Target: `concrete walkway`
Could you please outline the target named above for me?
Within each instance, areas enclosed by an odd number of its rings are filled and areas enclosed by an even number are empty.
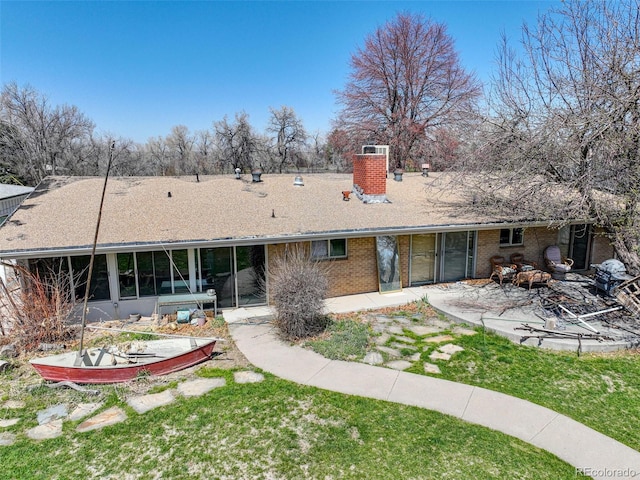
[[[640,453],[584,425],[556,412],[524,400],[481,388],[440,379],[360,363],[330,360],[308,350],[286,344],[279,340],[274,329],[267,320],[271,312],[267,306],[224,312],[231,334],[237,346],[252,364],[279,377],[301,384],[338,392],[425,408],[446,414],[508,434],[552,453],[593,478],[629,478],[640,475]],[[425,297],[426,289],[422,288],[406,288],[397,294],[365,294],[327,300],[327,307],[329,311],[344,312],[400,305]]]

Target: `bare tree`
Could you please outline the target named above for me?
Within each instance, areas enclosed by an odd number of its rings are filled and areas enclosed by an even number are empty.
[[[195,133],[195,147],[194,158],[197,172],[205,174],[215,173],[222,171],[219,165],[216,164],[214,152],[215,142],[214,134],[209,130],[202,130]]]
[[[8,169],[28,183],[35,184],[48,175],[67,173],[71,165],[75,164],[94,128],[94,124],[74,106],[50,106],[48,99],[29,86],[21,88],[15,83],[5,85],[0,96],[0,162]]]
[[[364,47],[352,55],[350,80],[342,91],[338,93],[338,100],[344,107],[340,114],[341,120],[353,130],[364,132],[369,139],[380,144],[390,144],[391,166],[404,168],[413,156],[416,144],[426,141],[432,129],[454,124],[464,116],[481,92],[481,87],[475,76],[465,71],[460,64],[453,40],[447,33],[445,25],[433,22],[420,15],[408,14],[399,14],[394,20],[379,28],[365,39]]]
[[[316,132],[308,137],[310,142],[307,158],[307,166],[310,171],[314,172],[326,170],[327,162],[327,146],[323,136],[318,132]]]
[[[171,155],[171,162],[167,173],[170,175],[196,174],[196,166],[194,160],[194,149],[195,139],[186,126],[182,125],[172,127],[171,132],[166,138],[166,144]]]
[[[145,149],[153,167],[154,174],[162,176],[166,175],[170,175],[169,171],[169,167],[171,160],[171,156],[170,149],[164,137],[158,136],[149,139],[146,144]]]
[[[249,116],[244,112],[236,113],[234,122],[231,124],[226,116],[220,121],[214,123],[215,137],[223,162],[230,164],[232,170],[239,168],[242,170],[251,168],[256,161],[257,145],[257,138],[249,121]]]
[[[267,128],[267,132],[273,135],[273,144],[278,160],[277,168],[280,174],[287,165],[299,167],[300,162],[304,160],[302,154],[307,139],[307,135],[302,122],[298,117],[293,109],[283,105],[279,110],[270,107],[271,115]]]
[[[357,151],[352,145],[351,147],[350,138],[346,130],[339,128],[334,128],[327,137],[327,153],[332,167],[336,169],[337,172],[348,171],[352,167],[350,162],[351,154]]]
[[[524,215],[548,219],[559,224],[575,218],[595,218],[607,233],[618,255],[632,272],[640,272],[639,240],[640,174],[640,18],[638,0],[612,2],[569,0],[560,7],[540,15],[535,26],[524,25],[522,41],[525,55],[517,56],[504,41],[500,50],[498,74],[494,83],[490,117],[483,128],[485,141],[478,149],[473,168],[485,175],[476,175],[476,205],[498,212],[512,209],[515,203]]]

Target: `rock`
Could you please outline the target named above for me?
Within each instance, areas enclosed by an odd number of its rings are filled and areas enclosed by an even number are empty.
[[[79,432],[85,432],[98,429],[124,421],[127,417],[125,412],[118,407],[113,407],[81,423],[75,430]]]
[[[374,333],[382,333],[386,330],[386,326],[384,325],[378,324],[374,324],[371,328]]]
[[[6,432],[1,432],[0,435],[0,446],[9,446],[14,444],[16,439],[16,435],[14,433]]]
[[[433,364],[426,362],[425,361],[424,366],[425,373],[441,374],[441,371],[438,365]]]
[[[384,324],[393,322],[391,321],[393,320],[389,317],[384,315],[376,315],[375,318],[376,323]]]
[[[475,335],[478,333],[477,331],[462,327],[458,326],[457,326],[452,330],[454,334],[469,336]]]
[[[0,348],[0,357],[10,358],[14,358],[18,357],[18,352],[16,346],[13,344],[8,344],[1,347]]]
[[[409,357],[409,359],[413,362],[415,362],[419,360],[421,356],[421,353],[417,352]]]
[[[48,423],[54,420],[66,418],[68,414],[66,406],[62,404],[58,404],[50,407],[37,413],[37,420],[40,426],[41,425]]]
[[[413,339],[409,337],[404,336],[400,336],[396,335],[395,338],[397,341],[405,343],[411,344],[415,343],[415,339]]]
[[[398,343],[393,342],[390,346],[395,349],[398,349],[402,354],[402,350],[409,350],[413,352],[417,351],[417,347],[410,345]]]
[[[20,418],[14,418],[12,419],[1,419],[0,422],[0,428],[4,428],[12,426],[16,424],[20,421]]]
[[[383,345],[390,339],[390,335],[386,333],[382,333],[381,335],[374,338],[374,342],[378,345]]]
[[[415,325],[407,328],[416,335],[421,337],[430,334],[437,333],[443,330],[441,327],[433,326],[429,326]]]
[[[226,380],[223,378],[202,378],[198,379],[190,380],[179,384],[177,388],[178,393],[186,397],[200,396],[216,388],[222,387],[226,385]]]
[[[431,343],[441,343],[447,341],[451,341],[455,338],[449,335],[438,335],[440,336],[429,337],[424,339],[424,342]]]
[[[141,414],[158,407],[170,404],[175,400],[175,396],[171,390],[166,390],[159,393],[139,396],[128,398],[127,402],[137,413]]]
[[[380,353],[375,351],[372,351],[367,353],[363,360],[363,362],[371,365],[381,365],[385,361]]]
[[[431,326],[440,328],[441,329],[447,329],[451,326],[450,322],[444,321],[437,318],[431,318],[426,320],[426,324]]]
[[[3,408],[12,409],[21,409],[25,407],[25,403],[24,401],[16,400],[7,400],[2,406]]]
[[[63,419],[56,419],[33,428],[27,431],[26,434],[30,439],[40,440],[56,438],[62,434]]]
[[[429,359],[436,360],[443,360],[448,361],[451,357],[451,355],[443,352],[435,351],[429,355]]]
[[[0,360],[0,373],[1,373],[8,370],[9,369],[11,365],[6,361],[2,360]]]
[[[399,317],[395,316],[397,317],[393,317],[394,324],[395,323],[403,325],[409,325],[411,322],[412,321],[407,318],[403,317]]]
[[[69,420],[76,421],[81,419],[91,414],[102,406],[102,403],[82,403],[77,406],[69,416]]]
[[[396,335],[402,335],[404,332],[403,328],[399,326],[395,325],[392,325],[386,328],[386,330],[390,333]]]
[[[402,356],[400,352],[398,350],[391,348],[383,346],[377,346],[376,349],[390,356],[394,357],[398,357],[398,358]]]
[[[464,348],[457,345],[451,344],[447,344],[439,347],[438,348],[441,352],[446,353],[452,355],[457,352],[464,351]]]
[[[241,371],[237,372],[234,372],[234,381],[237,383],[255,383],[264,381],[264,376],[260,373],[252,371]]]
[[[413,365],[412,363],[404,360],[397,360],[386,363],[386,366],[393,369],[398,370],[405,370]]]

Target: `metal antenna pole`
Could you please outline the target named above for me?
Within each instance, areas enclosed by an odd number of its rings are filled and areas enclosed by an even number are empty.
[[[76,360],[76,366],[81,364],[84,353],[83,349],[84,333],[86,322],[87,307],[91,284],[91,280],[94,266],[95,254],[99,231],[107,183],[108,178],[112,162],[113,155],[113,151],[115,148],[115,141],[112,141],[109,148],[108,163],[103,185],[95,232],[89,264],[88,273],[84,298],[82,314],[81,330],[80,343],[78,352],[78,356]]]

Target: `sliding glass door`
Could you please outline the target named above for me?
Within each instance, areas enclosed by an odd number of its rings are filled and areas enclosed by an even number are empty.
[[[436,234],[424,234],[422,235],[412,235],[411,240],[410,277],[410,285],[418,285],[435,282],[436,260]]]
[[[474,260],[475,250],[475,231],[464,231],[462,232],[448,232],[442,234],[441,251],[440,276],[439,280],[442,282],[450,282],[460,280],[464,278],[473,277]]]

